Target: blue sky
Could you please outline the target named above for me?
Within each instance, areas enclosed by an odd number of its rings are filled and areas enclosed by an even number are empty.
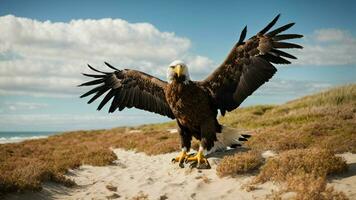
[[[179,58],[187,61],[193,78],[198,79],[203,78],[221,62],[237,39],[242,28],[248,25],[248,37],[260,30],[278,13],[282,13],[278,26],[290,22],[297,22],[289,32],[302,34],[306,37],[296,41],[305,47],[302,51],[294,52],[300,59],[290,66],[278,66],[279,71],[273,79],[261,88],[242,105],[264,104],[275,104],[282,103],[301,96],[323,90],[332,86],[355,82],[356,44],[355,28],[356,8],[356,1],[268,1],[254,1],[250,3],[246,1],[87,1],[34,1],[0,0],[0,25],[2,30],[0,34],[0,131],[12,130],[17,131],[57,131],[77,129],[95,129],[164,121],[169,119],[153,114],[131,109],[120,113],[108,114],[105,109],[100,112],[96,112],[96,105],[87,105],[85,100],[77,98],[84,90],[74,87],[78,82],[85,80],[79,73],[85,71],[86,63],[102,66],[103,61],[110,61],[113,65],[133,68],[145,71],[164,79],[164,71],[167,64],[172,60]]]

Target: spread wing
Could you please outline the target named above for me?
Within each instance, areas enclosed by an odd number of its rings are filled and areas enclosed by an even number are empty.
[[[110,73],[106,72],[102,72],[88,65],[88,67],[99,74],[83,74],[83,75],[94,78],[94,80],[84,83],[78,86],[96,86],[96,87],[82,95],[81,98],[91,95],[95,95],[87,102],[90,104],[105,93],[108,92],[102,100],[97,109],[97,110],[101,110],[104,105],[110,100],[112,99],[112,101],[108,112],[113,112],[118,109],[120,111],[127,107],[128,108],[134,107],[140,109],[160,114],[174,119],[175,118],[166,100],[165,95],[166,82],[154,77],[139,71],[127,69],[119,70],[107,63],[104,64],[116,71]]]
[[[280,15],[278,15],[263,29],[257,34],[246,41],[244,41],[246,36],[247,28],[246,26],[241,33],[239,41],[234,46],[229,54],[222,64],[209,76],[204,80],[199,83],[209,91],[218,109],[220,109],[221,114],[224,115],[226,111],[231,111],[236,108],[250,95],[273,76],[277,70],[272,64],[291,64],[286,58],[295,59],[297,58],[279,49],[294,48],[303,48],[299,45],[285,42],[282,40],[301,38],[303,35],[295,34],[280,34],[294,25],[294,23],[287,24],[272,31],[268,32],[276,22]]]

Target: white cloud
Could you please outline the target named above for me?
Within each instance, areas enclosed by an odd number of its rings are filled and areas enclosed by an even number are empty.
[[[334,29],[321,29],[316,31],[311,35],[306,37],[304,47],[304,49],[296,51],[295,53],[298,58],[295,63],[302,65],[339,65],[356,64],[356,38],[346,30]]]
[[[0,105],[0,107],[4,107],[6,109],[10,111],[20,111],[31,110],[35,110],[44,108],[48,107],[48,104],[41,103],[27,102],[6,102],[2,104],[4,105]]]
[[[211,73],[211,72],[216,66],[214,62],[208,58],[207,57],[199,56],[194,56],[196,57],[192,57],[188,59],[187,58],[187,62],[188,66],[194,66],[191,70],[190,68],[190,73],[201,75],[201,74],[205,74],[206,72]]]
[[[352,38],[352,37],[349,32],[343,30],[337,29],[319,29],[321,30],[317,30],[314,32],[314,36],[317,41],[322,42],[340,41],[344,41],[349,39]]]
[[[203,65],[212,63],[209,59],[198,55],[191,55],[189,51],[191,44],[189,39],[177,36],[173,33],[167,32],[162,32],[149,23],[130,23],[122,19],[78,20],[73,20],[67,23],[44,21],[45,22],[8,15],[0,17],[0,95],[9,94],[18,94],[48,96],[63,96],[78,95],[79,91],[75,86],[84,81],[80,73],[87,70],[85,66],[88,62],[94,66],[102,66],[105,60],[120,68],[134,68],[164,78],[167,66],[173,59],[185,59],[191,63],[190,68],[192,72],[200,72]]]
[[[292,98],[294,98],[318,92],[325,89],[330,88],[332,85],[328,83],[315,81],[303,81],[297,80],[281,79],[275,78],[265,84],[254,93],[254,95],[259,96],[270,96],[287,95],[291,97]]]

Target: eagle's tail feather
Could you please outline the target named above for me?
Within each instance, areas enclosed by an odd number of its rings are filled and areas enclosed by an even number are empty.
[[[230,127],[224,126],[222,126],[222,130],[221,133],[217,133],[217,137],[218,141],[215,141],[213,148],[207,153],[209,154],[218,151],[223,151],[227,149],[227,147],[235,148],[242,145],[244,142],[248,140],[251,136],[248,132],[238,129]]]

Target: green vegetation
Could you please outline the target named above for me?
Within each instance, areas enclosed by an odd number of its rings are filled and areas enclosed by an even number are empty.
[[[221,176],[235,175],[253,171],[259,172],[258,181],[262,182],[272,180],[288,183],[289,189],[295,191],[299,194],[308,191],[316,195],[333,195],[337,199],[337,194],[341,198],[343,194],[334,191],[326,186],[325,178],[327,174],[339,172],[346,170],[344,160],[334,156],[334,153],[348,151],[356,153],[356,85],[349,85],[318,94],[309,96],[278,106],[265,105],[242,108],[228,114],[219,120],[224,124],[234,127],[247,129],[255,133],[247,144],[253,151],[225,157],[217,169],[217,173]],[[68,132],[43,139],[26,141],[19,143],[0,145],[0,193],[27,190],[39,190],[43,181],[54,181],[70,186],[76,183],[65,178],[64,174],[70,169],[75,168],[83,164],[98,165],[108,165],[118,158],[109,148],[121,148],[139,151],[152,155],[177,151],[180,144],[178,133],[169,133],[167,129],[176,127],[174,122],[146,125],[135,128],[118,128],[107,130],[84,131]],[[280,157],[265,162],[257,153],[264,150],[274,150],[280,153]],[[303,187],[303,180],[308,180],[316,183],[314,189]],[[289,175],[285,177],[281,176],[286,169]],[[273,170],[277,174],[270,174],[268,170]],[[298,172],[299,168],[308,169]],[[288,160],[296,161],[287,164]],[[198,145],[195,141],[193,147]],[[332,162],[336,166],[331,166]]]

